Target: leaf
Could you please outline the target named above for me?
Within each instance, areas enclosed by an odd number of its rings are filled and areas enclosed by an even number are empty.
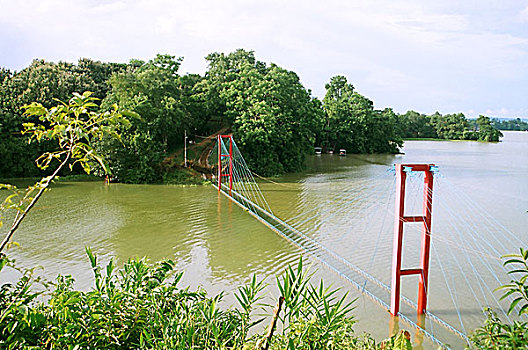
[[[506,266],[506,265],[515,263],[524,264],[525,262],[525,261],[518,259],[510,259],[504,262],[504,266]]]
[[[523,305],[519,311],[518,314],[520,315],[524,314],[528,314],[528,303],[524,305]]]
[[[511,314],[515,307],[523,298],[522,296],[517,298],[512,301],[508,310],[507,313],[509,315]]]
[[[96,256],[94,256],[91,250],[91,248],[87,247],[85,247],[86,254],[88,255],[92,268],[95,268],[97,265],[97,260]]]

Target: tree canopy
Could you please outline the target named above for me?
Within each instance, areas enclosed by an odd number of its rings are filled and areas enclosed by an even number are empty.
[[[35,60],[27,67],[18,72],[0,68],[0,151],[4,158],[0,165],[0,178],[42,175],[32,160],[50,146],[44,143],[29,143],[21,133],[23,123],[36,121],[24,115],[21,107],[32,102],[37,102],[48,108],[56,104],[57,100],[66,100],[75,92],[92,91],[92,96],[103,100],[101,108],[108,110],[115,104],[124,109],[136,112],[140,117],[132,120],[129,126],[121,131],[122,140],[104,139],[97,142],[95,149],[106,157],[116,179],[122,182],[143,183],[160,182],[166,174],[183,165],[174,160],[183,147],[184,135],[189,135],[193,141],[221,130],[234,135],[251,169],[263,175],[272,175],[301,170],[304,165],[305,156],[312,153],[315,145],[327,150],[347,149],[348,153],[398,153],[404,138],[435,138],[498,141],[501,135],[495,126],[508,124],[482,116],[475,120],[468,120],[462,113],[425,115],[411,110],[400,116],[390,108],[375,110],[373,101],[357,92],[344,75],[333,76],[326,85],[326,93],[322,101],[312,95],[310,90],[305,87],[296,73],[275,64],[258,60],[253,52],[241,49],[227,54],[215,52],[205,57],[208,67],[204,75],[179,73],[183,58],[169,55],[159,55],[148,61],[132,59],[127,63],[106,63],[84,58],[75,63]],[[524,124],[520,120],[511,128]]]
[[[303,86],[296,74],[274,64],[268,65],[257,60],[251,51],[238,50],[228,55],[215,53],[208,56],[209,70],[206,76],[207,94],[215,101],[219,101],[220,107],[215,110],[223,121],[232,127],[233,133],[244,154],[248,159],[249,166],[257,172],[267,175],[301,170],[304,162],[304,157],[313,147],[315,139],[315,131],[322,116],[320,105]]]
[[[492,125],[490,118],[484,116],[480,116],[475,120],[468,120],[463,113],[441,115],[438,111],[429,116],[413,111],[409,111],[398,118],[401,126],[400,131],[401,135],[405,138],[434,138],[450,140],[475,140],[489,142],[497,142],[504,135]]]
[[[397,153],[403,142],[398,133],[396,114],[389,108],[382,111],[374,110],[373,102],[355,91],[353,85],[348,83],[345,76],[336,76],[331,78],[330,82],[325,86],[327,91],[323,101],[325,113],[325,119],[319,135],[319,139],[324,148],[332,150],[339,148],[345,148],[354,153]]]

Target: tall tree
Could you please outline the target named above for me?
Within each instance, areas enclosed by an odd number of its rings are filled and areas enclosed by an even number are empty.
[[[183,77],[179,76],[178,72],[182,59],[167,55],[158,55],[148,62],[132,61],[126,71],[115,74],[111,77],[110,82],[112,89],[104,101],[103,106],[108,107],[115,103],[139,114],[141,119],[133,120],[131,128],[123,132],[123,139],[124,148],[114,142],[100,144],[100,148],[105,154],[119,180],[125,182],[159,182],[162,176],[161,161],[173,150],[179,146],[185,130],[193,130],[202,126],[206,121],[193,95],[194,84],[201,80],[195,75]]]
[[[476,122],[478,126],[478,138],[480,141],[493,142],[498,142],[503,135],[499,130],[492,126],[490,118],[482,115],[477,118]]]
[[[326,147],[333,148],[344,148],[353,153],[372,153],[397,152],[402,143],[397,127],[397,118],[392,110],[375,111],[371,100],[354,91],[353,85],[348,83],[345,76],[336,76],[331,78],[330,82],[325,86],[327,91],[323,100],[326,118],[321,139]]]
[[[234,135],[248,161],[249,167],[264,175],[278,174],[303,169],[305,155],[309,153],[315,140],[315,133],[322,116],[320,105],[303,86],[296,74],[274,64],[268,65],[257,60],[252,51],[238,50],[228,55],[214,53],[208,56],[209,67],[204,84],[212,101],[217,101],[221,106],[216,108],[225,124],[232,125]]]
[[[464,139],[464,131],[468,129],[468,123],[464,113],[448,114],[443,116],[436,112],[432,117],[431,122],[434,126],[437,134],[439,138],[451,140],[459,140]]]

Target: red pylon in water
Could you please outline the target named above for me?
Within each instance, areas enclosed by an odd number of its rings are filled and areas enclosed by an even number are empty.
[[[397,180],[396,185],[395,215],[392,268],[391,299],[391,307],[390,311],[392,315],[397,316],[400,305],[400,288],[401,276],[419,274],[417,314],[425,314],[427,305],[427,292],[429,269],[432,214],[433,186],[433,175],[436,168],[435,164],[396,164],[395,167]],[[420,268],[408,269],[402,269],[401,263],[402,259],[402,248],[404,228],[404,223],[417,223],[422,222],[422,237],[420,261]],[[423,209],[422,215],[416,216],[405,216],[406,177],[408,172],[424,172],[424,186]]]
[[[233,140],[232,135],[218,135],[217,139],[218,141],[218,190],[221,191],[222,181],[222,177],[229,177],[229,190],[231,195],[233,180]],[[222,139],[228,139],[229,144],[228,148],[229,154],[224,154],[222,150]],[[226,173],[222,168],[222,162],[223,158],[228,158],[228,170]]]

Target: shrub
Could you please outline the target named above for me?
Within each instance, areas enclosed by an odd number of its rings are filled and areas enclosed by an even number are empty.
[[[99,264],[96,256],[86,249],[94,275],[94,287],[87,292],[73,289],[74,279],[70,276],[59,276],[49,285],[34,277],[34,270],[21,270],[21,277],[16,284],[5,283],[0,290],[0,348],[5,349],[173,349],[299,349],[375,349],[410,348],[410,341],[400,334],[379,345],[368,335],[356,336],[353,330],[354,319],[349,316],[352,302],[346,302],[347,295],[338,296],[338,290],[327,288],[322,282],[316,287],[310,283],[311,274],[304,270],[301,259],[295,268],[287,267],[283,275],[277,278],[284,303],[284,313],[279,318],[283,329],[274,338],[268,330],[266,337],[255,331],[251,336],[249,331],[261,323],[265,318],[255,318],[254,313],[259,310],[270,316],[270,306],[261,302],[265,284],[253,276],[249,283],[239,288],[235,295],[239,306],[223,309],[218,307],[225,294],[210,297],[202,288],[195,291],[178,287],[183,274],[174,270],[174,264],[170,259],[151,264],[145,259],[129,260],[118,270],[113,259],[104,267]],[[15,266],[6,256],[2,256],[0,267]],[[38,285],[44,288],[34,289]],[[47,298],[41,298],[44,292]]]

